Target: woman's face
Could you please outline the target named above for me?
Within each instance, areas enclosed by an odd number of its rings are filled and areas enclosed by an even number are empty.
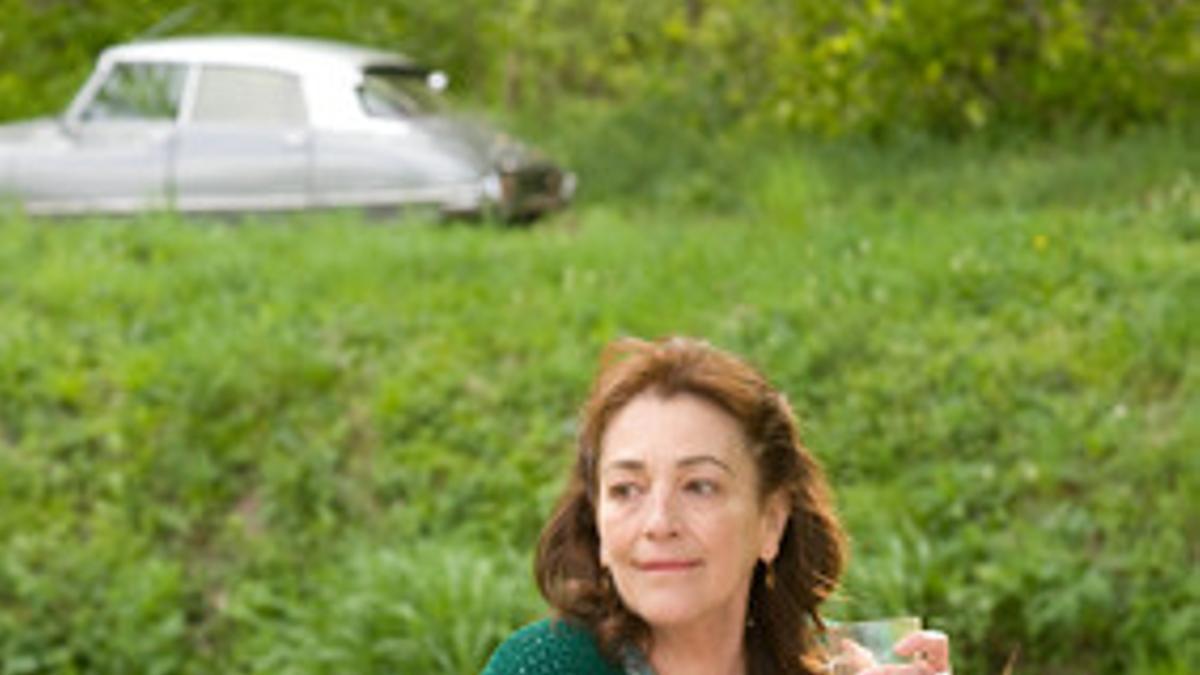
[[[650,391],[635,398],[613,416],[601,440],[597,510],[601,563],[611,571],[618,592],[627,607],[656,628],[713,620],[743,620],[754,567],[759,559],[773,560],[787,515],[786,503],[780,494],[764,502],[758,498],[756,470],[738,421],[719,407],[698,396],[682,394],[664,398]]]

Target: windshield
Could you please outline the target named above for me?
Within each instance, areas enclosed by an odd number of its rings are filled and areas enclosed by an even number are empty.
[[[400,118],[437,112],[441,107],[440,99],[428,86],[426,80],[426,72],[418,70],[371,69],[364,72],[363,81],[358,90],[360,101],[367,114],[374,117],[393,118]]]
[[[92,100],[82,112],[83,121],[104,120],[144,120],[153,119],[172,120],[176,117],[186,74],[186,67],[178,63],[116,63]]]

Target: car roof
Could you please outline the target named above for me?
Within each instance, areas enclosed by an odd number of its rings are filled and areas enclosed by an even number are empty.
[[[368,67],[391,67],[419,69],[417,64],[402,54],[367,48],[329,40],[310,38],[251,35],[216,35],[212,36],[179,37],[133,42],[111,47],[104,51],[102,59],[113,61],[166,61],[192,63],[215,63],[264,67],[304,74],[321,71],[346,73],[358,73]]]

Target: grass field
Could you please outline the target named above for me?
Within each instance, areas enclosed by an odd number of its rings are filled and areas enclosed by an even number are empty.
[[[1120,140],[1087,139],[985,147],[912,142],[883,149],[845,144],[773,149],[725,185],[721,209],[700,209],[658,200],[587,199],[571,212],[526,229],[327,214],[221,223],[151,216],[132,221],[31,222],[14,213],[0,217],[0,673],[472,673],[508,631],[545,611],[530,579],[529,553],[569,458],[573,421],[601,345],[617,335],[695,334],[751,357],[788,393],[804,419],[807,441],[830,471],[855,545],[851,573],[831,613],[840,618],[915,612],[951,634],[960,673],[997,673],[1013,657],[1016,673],[1186,673],[1200,661],[1200,321],[1200,159],[1195,132],[1146,131]]]

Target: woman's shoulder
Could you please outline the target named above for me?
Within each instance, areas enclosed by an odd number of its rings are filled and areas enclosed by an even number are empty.
[[[585,628],[569,621],[558,619],[545,619],[526,626],[518,630],[497,648],[483,671],[484,675],[556,675],[562,673],[585,675],[618,675],[624,671],[613,665],[603,657],[593,635]]]

